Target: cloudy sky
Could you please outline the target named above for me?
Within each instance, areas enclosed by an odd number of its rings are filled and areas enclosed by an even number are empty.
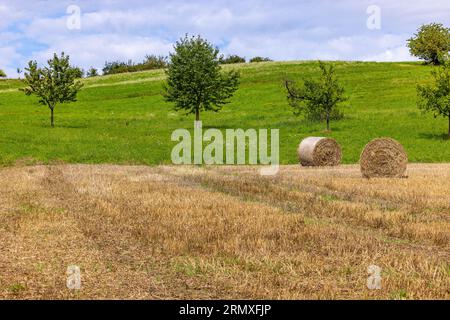
[[[0,69],[5,70],[10,77],[15,77],[17,67],[23,68],[28,60],[33,59],[43,63],[55,52],[64,51],[70,55],[73,63],[87,69],[91,66],[101,69],[106,60],[142,60],[146,54],[156,54],[167,55],[172,49],[174,41],[186,33],[202,35],[218,46],[226,54],[238,54],[249,58],[257,55],[269,57],[276,60],[294,60],[315,59],[338,60],[399,61],[413,60],[404,43],[422,23],[437,22],[450,26],[450,0],[333,0],[195,0],[191,1],[173,0],[93,0],[65,1],[43,0],[0,0]],[[381,11],[378,20],[377,7]],[[380,21],[379,29],[376,21]]]

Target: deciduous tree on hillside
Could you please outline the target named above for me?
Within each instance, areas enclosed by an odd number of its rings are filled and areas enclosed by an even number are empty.
[[[450,63],[448,60],[445,64],[432,72],[434,83],[426,85],[419,85],[417,89],[418,93],[418,107],[425,112],[432,112],[435,117],[442,116],[448,118],[449,125],[448,130],[448,139],[450,139]]]
[[[326,119],[327,127],[328,132],[330,129],[330,124],[333,114],[336,114],[338,105],[348,99],[344,95],[344,90],[339,83],[335,75],[335,70],[332,64],[327,65],[319,60],[319,66],[322,74],[318,80],[313,80],[309,79],[305,80],[303,86],[299,87],[292,81],[286,80],[285,85],[288,95],[288,102],[294,110],[294,114],[298,115],[303,113],[307,115],[318,115],[322,118]]]
[[[90,67],[88,71],[86,73],[86,77],[94,77],[99,75],[98,72],[98,70],[96,68],[92,67]]]
[[[79,68],[75,68],[70,65],[69,56],[63,53],[58,57],[55,52],[53,59],[48,60],[48,66],[43,68],[39,68],[36,61],[29,61],[25,74],[25,82],[27,87],[19,90],[24,91],[26,95],[36,95],[39,99],[40,104],[48,106],[51,112],[51,126],[54,127],[54,110],[57,104],[67,103],[76,101],[77,93],[82,88],[82,83],[76,80],[79,76]]]
[[[167,81],[164,87],[164,96],[166,101],[175,103],[175,110],[185,110],[187,114],[195,114],[196,121],[200,121],[200,111],[212,111],[216,112],[220,111],[225,104],[229,103],[229,100],[238,88],[240,76],[238,72],[234,71],[225,72],[221,70],[219,53],[218,49],[208,42],[200,37],[190,37],[186,36],[175,44],[175,52],[170,55],[170,61],[166,70],[167,76]]]
[[[450,28],[445,27],[439,23],[430,23],[432,24],[423,25],[419,28],[416,34],[412,38],[408,39],[408,46],[412,55],[424,60],[429,63],[437,65],[442,63],[445,56],[450,50]]]

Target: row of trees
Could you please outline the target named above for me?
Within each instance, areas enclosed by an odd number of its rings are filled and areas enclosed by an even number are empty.
[[[229,64],[246,63],[247,61],[245,57],[243,57],[236,55],[228,55],[227,57],[221,56],[219,60],[221,64]],[[250,59],[249,62],[250,63],[268,62],[273,61],[273,60],[267,57],[263,57],[257,56]]]
[[[226,72],[222,70],[221,65],[223,61],[218,49],[208,42],[200,37],[185,37],[176,42],[175,49],[166,63],[167,80],[164,86],[164,97],[166,101],[172,103],[177,111],[181,110],[188,114],[195,114],[196,121],[200,121],[200,113],[206,111],[219,112],[230,99],[238,88],[240,77],[239,73],[234,70]],[[329,63],[319,62],[320,76],[316,79],[305,79],[299,84],[287,79],[284,84],[286,89],[288,102],[296,115],[302,114],[313,119],[326,121],[326,129],[330,130],[330,122],[334,119],[339,119],[344,116],[338,107],[347,99],[344,89],[337,78],[334,66]],[[63,53],[59,58],[56,53],[45,68],[38,68],[36,61],[31,61],[26,69],[25,80],[28,87],[22,90],[28,95],[37,94],[40,103],[48,106],[51,111],[51,125],[54,126],[53,114],[55,106],[60,103],[76,101],[77,92],[81,89],[82,85],[77,79],[79,75],[78,69],[70,66],[69,57]],[[418,105],[421,110],[432,112],[436,116],[449,117],[449,139],[450,136],[450,62],[444,59],[446,55],[440,54],[436,62],[443,65],[439,68],[433,71],[434,82],[426,85],[419,85],[417,89],[418,95]]]
[[[139,63],[136,63],[131,60],[124,62],[118,61],[110,62],[106,62],[104,67],[102,71],[104,75],[114,74],[121,73],[143,71],[148,70],[161,69],[166,68],[168,64],[167,57],[161,56],[151,55],[147,55],[143,61]]]
[[[167,68],[168,66],[168,57],[162,56],[148,55],[142,63],[136,63],[129,59],[127,62],[120,61],[106,62],[104,67],[102,71],[104,75],[133,72]],[[232,64],[245,63],[247,62],[246,58],[238,55],[232,55],[224,56],[222,55],[218,58],[219,64]],[[257,56],[249,60],[250,63],[265,62],[273,61],[270,58]]]

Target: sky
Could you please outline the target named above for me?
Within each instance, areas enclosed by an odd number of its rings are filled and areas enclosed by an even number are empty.
[[[92,66],[101,70],[105,61],[124,60],[142,61],[147,54],[168,55],[173,49],[174,42],[185,34],[200,35],[216,45],[224,55],[237,54],[248,59],[255,56],[262,56],[277,60],[318,60],[407,61],[413,60],[406,46],[406,40],[412,36],[420,25],[437,21],[448,27],[450,23],[450,0],[314,0],[194,0],[190,1],[172,0],[81,0],[77,1],[33,0],[0,0],[0,68],[11,77],[17,77],[17,68],[24,68],[29,60],[37,60],[41,65],[56,52],[63,51],[70,55],[72,63],[85,69]]]

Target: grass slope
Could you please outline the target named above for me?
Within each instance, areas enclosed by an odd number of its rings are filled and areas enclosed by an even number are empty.
[[[287,104],[282,82],[286,77],[296,79],[318,75],[317,62],[277,62],[269,63],[238,65],[225,67],[240,68],[242,75],[242,84],[232,102],[219,113],[202,113],[204,128],[244,128],[280,128],[280,157],[283,164],[296,163],[296,148],[302,138],[313,135],[330,136],[342,143],[345,163],[354,163],[358,161],[361,150],[367,142],[376,137],[389,136],[399,140],[405,147],[412,162],[450,162],[450,141],[444,141],[448,121],[443,118],[434,119],[430,114],[424,115],[416,108],[416,83],[430,80],[431,68],[417,63],[382,63],[336,62],[337,73],[343,84],[350,99],[344,108],[346,119],[332,123],[332,133],[324,133],[324,123],[311,123],[292,115],[292,111]],[[0,80],[0,165],[9,165],[18,161],[47,163],[57,161],[76,163],[159,164],[170,163],[170,153],[175,143],[170,140],[171,132],[178,128],[193,128],[193,117],[174,112],[162,99],[161,92],[164,73],[159,70],[154,71],[93,78],[84,80],[85,86],[76,103],[56,107],[56,129],[49,128],[49,109],[38,106],[36,97],[27,97],[16,89],[22,85],[18,80]]]

